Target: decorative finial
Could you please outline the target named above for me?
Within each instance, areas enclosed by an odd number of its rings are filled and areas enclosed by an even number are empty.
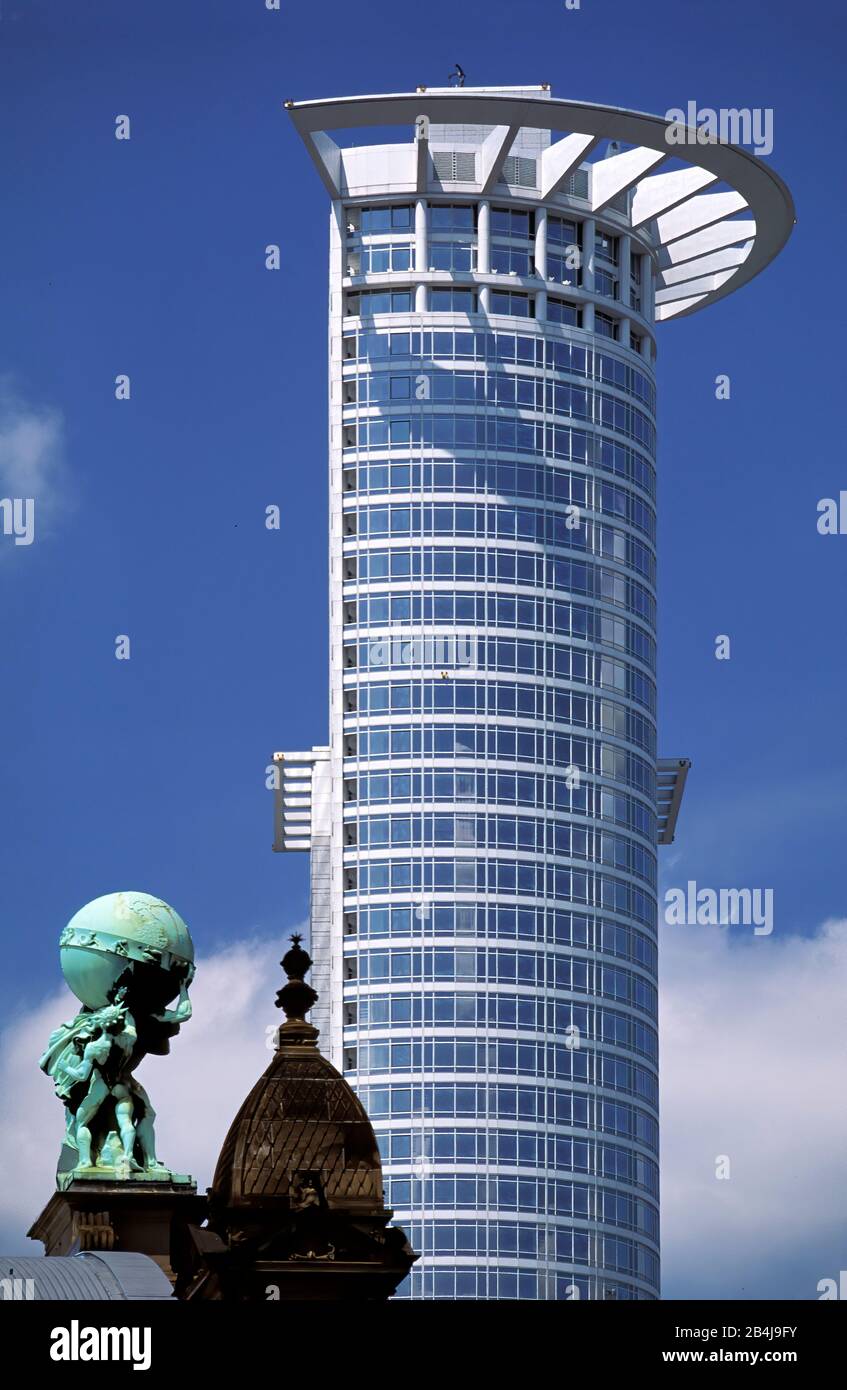
[[[305,1020],[305,1014],[313,1007],[319,995],[303,978],[313,964],[309,955],[300,945],[302,934],[295,933],[290,937],[292,945],[280,962],[289,980],[277,993],[276,1006],[283,1009],[286,1015],[286,1022],[279,1028],[279,1047],[290,1044],[315,1044],[319,1031]]]

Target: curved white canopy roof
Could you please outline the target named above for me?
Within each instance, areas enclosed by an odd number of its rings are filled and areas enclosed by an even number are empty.
[[[591,163],[588,212],[601,213],[617,195],[630,190],[632,227],[649,226],[658,247],[656,320],[682,317],[721,298],[753,278],[779,253],[795,223],[794,203],[785,184],[760,158],[735,145],[710,138],[690,127],[684,144],[669,139],[670,122],[664,117],[588,103],[554,99],[541,87],[538,96],[526,95],[526,89],[478,89],[460,88],[391,95],[363,96],[285,104],[332,197],[342,196],[342,152],[326,132],[333,130],[414,125],[421,115],[436,124],[494,127],[483,143],[477,184],[461,186],[481,197],[493,190],[517,134],[525,128],[552,132],[553,140],[540,156],[540,199],[551,198],[601,141],[610,139],[633,147]],[[417,140],[417,155],[409,161],[409,191],[425,192],[425,141]],[[660,171],[666,161],[682,162],[686,167]],[[721,184],[721,191],[701,191]]]

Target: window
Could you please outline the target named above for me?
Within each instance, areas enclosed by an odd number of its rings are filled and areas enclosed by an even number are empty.
[[[409,271],[412,267],[412,250],[411,243],[403,244],[376,244],[363,247],[359,259],[360,273],[383,273],[391,271]],[[356,265],[356,257],[351,257],[351,267]],[[356,269],[351,269],[351,273],[357,273]]]
[[[618,328],[617,320],[599,312],[595,314],[595,333],[599,335],[614,339],[618,337],[617,326]]]
[[[642,269],[642,256],[636,252],[632,253],[630,264],[630,276],[631,280],[630,295],[630,306],[639,313],[643,312],[642,285],[643,280]]]
[[[477,295],[475,290],[452,288],[431,288],[429,308],[433,312],[452,312],[473,313],[477,311]]]
[[[606,297],[613,298],[617,298],[617,290],[618,284],[617,277],[610,272],[599,268],[595,272],[595,292]]]
[[[413,227],[413,209],[410,205],[382,205],[358,209],[361,232],[366,235],[386,233],[397,230],[410,231]],[[355,209],[353,210],[348,228],[356,223]]]
[[[534,301],[530,296],[493,289],[491,295],[491,312],[495,314],[504,314],[523,317],[534,317]]]
[[[579,246],[580,242],[581,225],[559,217],[548,216],[547,232],[548,244],[558,246]]]
[[[476,265],[476,251],[474,246],[469,242],[444,241],[431,241],[429,248],[429,269],[434,270],[442,270],[468,273],[474,270]]]
[[[576,327],[581,327],[581,310],[574,305],[566,301],[550,298],[547,304],[547,317],[549,321]]]
[[[548,280],[557,281],[564,284],[581,284],[581,253],[577,247],[568,250],[567,255],[548,254],[547,262]]]
[[[595,237],[595,255],[613,265],[618,265],[618,238],[606,233],[598,227]]]
[[[408,289],[399,291],[379,290],[350,294],[346,298],[346,315],[366,317],[377,314],[389,313],[410,312],[412,308],[412,292]]]
[[[432,232],[458,231],[473,232],[475,225],[475,209],[472,205],[454,204],[432,204],[430,208],[430,227]]]
[[[534,236],[535,224],[534,212],[504,208],[491,208],[491,236],[503,236],[519,238],[528,238]]]
[[[534,272],[534,258],[531,251],[508,246],[493,245],[491,251],[491,271],[527,276]]]

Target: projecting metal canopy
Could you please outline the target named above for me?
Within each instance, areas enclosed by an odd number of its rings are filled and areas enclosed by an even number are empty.
[[[488,197],[502,177],[504,163],[521,129],[551,131],[552,143],[540,153],[538,199],[552,198],[602,140],[615,140],[633,147],[583,166],[590,171],[586,212],[601,213],[620,194],[631,194],[632,226],[649,226],[660,248],[655,312],[658,321],[681,317],[720,299],[753,278],[777,255],[789,236],[796,218],[791,194],[779,176],[756,156],[739,147],[710,137],[704,144],[702,131],[684,127],[685,143],[677,143],[681,130],[663,117],[606,106],[554,99],[544,87],[537,96],[487,89],[460,88],[391,95],[363,96],[285,104],[332,198],[344,196],[343,152],[326,131],[414,125],[423,117],[438,125],[484,126],[492,130],[482,144],[474,184],[462,183],[462,190]],[[408,192],[427,191],[426,125],[408,149]],[[666,161],[684,161],[689,167],[656,173]],[[395,192],[405,188],[403,160]],[[712,185],[724,185],[718,192],[700,192]]]
[[[692,763],[687,759],[658,759],[657,775],[658,844],[669,844],[673,842],[686,779]]]

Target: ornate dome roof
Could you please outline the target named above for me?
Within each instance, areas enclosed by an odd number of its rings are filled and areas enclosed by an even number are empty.
[[[268,1203],[296,1209],[318,1200],[329,1208],[365,1211],[384,1208],[381,1163],[376,1138],[364,1107],[342,1075],[316,1048],[317,1031],[301,1017],[317,997],[302,978],[311,962],[294,937],[295,944],[282,961],[290,981],[279,993],[278,1002],[289,1016],[279,1031],[279,1046],[274,1059],[248,1095],[231,1126],[220,1155],[212,1186],[215,1201],[227,1207],[260,1207]]]
[[[374,1132],[363,1106],[344,1077],[317,1050],[318,1031],[304,1017],[318,997],[304,977],[312,962],[295,935],[282,963],[289,980],[276,997],[287,1018],[279,1030],[276,1055],[239,1110],[225,1140],[205,1208],[207,1223],[202,1227],[189,1222],[172,1232],[172,1264],[177,1273],[176,1296],[186,1300],[265,1303],[271,1297],[288,1301],[384,1300],[391,1297],[418,1257],[384,1205],[380,1157]]]
[[[243,1104],[231,1126],[221,1152],[213,1182],[214,1195],[227,1206],[260,1205],[271,1198],[300,1203],[304,1184],[316,1176],[328,1207],[383,1207],[383,1194],[380,1157],[374,1132],[364,1108],[349,1085],[313,1043],[282,1046]]]

